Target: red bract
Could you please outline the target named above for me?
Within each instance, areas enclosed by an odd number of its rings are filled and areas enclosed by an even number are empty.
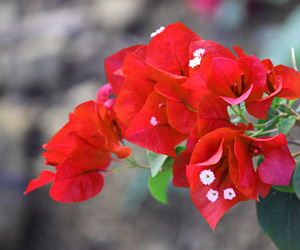
[[[177,156],[172,166],[173,173],[173,177],[172,184],[177,187],[189,187],[190,185],[187,178],[186,173],[186,166],[189,164],[192,153],[190,150],[186,149],[178,155]]]
[[[248,112],[255,117],[261,119],[266,119],[267,113],[275,96],[289,100],[300,98],[300,74],[295,70],[286,66],[280,65],[273,67],[272,62],[268,59],[262,61],[266,71],[266,84],[265,91],[268,96],[260,99],[256,99],[246,102],[246,107]]]
[[[212,93],[214,93],[219,96],[230,105],[236,105],[248,99],[260,98],[263,94],[266,81],[266,77],[265,70],[261,62],[254,56],[245,56],[245,55],[237,60],[226,58],[219,57],[215,57],[212,62],[211,70],[209,76],[207,80],[207,84]]]
[[[115,153],[119,158],[125,158],[131,153],[131,149],[119,145],[121,130],[115,118],[114,119],[113,108],[109,105],[105,105],[109,108],[107,110],[103,104],[107,103],[110,91],[109,86],[105,86],[100,92],[98,96],[99,104],[93,101],[85,102],[78,106],[70,116],[69,122],[51,139],[49,143],[44,145],[44,148],[49,150],[42,154],[46,159],[45,163],[55,167],[56,173],[51,172],[46,170],[42,171],[39,178],[31,181],[25,193],[27,193],[48,183],[54,181],[49,195],[56,201],[67,202],[83,201],[92,197],[99,193],[103,187],[104,181],[103,175],[99,172],[106,170],[110,163],[111,159],[111,152]]]
[[[199,36],[185,26],[181,23],[175,23],[175,24],[167,26],[164,31],[157,35],[150,41],[146,54],[146,61],[150,64],[157,68],[173,74],[185,76],[189,76],[189,69],[188,65],[189,61],[189,56],[188,58],[191,43],[197,41],[202,40]]]
[[[144,148],[151,150],[159,154],[164,154],[175,157],[175,152],[174,150],[175,146],[185,139],[188,136],[180,133],[174,129],[169,125],[165,108],[166,99],[162,96],[155,92],[152,92],[148,97],[146,103],[133,120],[126,132],[125,138],[129,141]]]
[[[220,128],[203,136],[197,143],[194,148],[191,159],[186,171],[191,191],[191,197],[195,205],[213,229],[219,220],[228,209],[237,203],[249,199],[258,200],[258,195],[265,197],[268,193],[272,185],[289,185],[295,163],[286,145],[285,136],[281,134],[274,138],[251,138],[243,135],[245,130],[234,130],[227,128]],[[264,160],[255,172],[251,158],[260,154],[264,156]]]
[[[137,54],[141,56],[144,54],[143,50],[144,52],[145,45],[136,45],[131,47],[121,50],[105,59],[105,68],[106,76],[108,81],[111,85],[116,95],[118,94],[121,88],[124,78],[122,75],[122,72],[116,72],[121,69],[123,64],[124,59],[128,53],[130,53]]]
[[[288,186],[295,166],[295,162],[289,151],[287,146],[287,142],[285,136],[281,133],[275,137],[267,138],[253,138],[242,135],[236,136],[235,149],[235,154],[238,155],[237,160],[239,167],[240,182],[243,186],[248,184],[242,182],[249,178],[249,174],[246,174],[243,169],[247,169],[248,166],[250,170],[253,169],[251,160],[253,156],[262,155],[264,156],[264,160],[259,166],[257,170],[257,174],[259,179],[264,183],[268,184],[277,185]]]
[[[198,118],[196,123],[191,131],[187,140],[187,146],[192,152],[194,146],[201,137],[208,133],[213,131],[218,128],[227,127],[236,130],[242,130],[248,127],[244,124],[240,123],[238,125],[234,125],[230,120],[227,110],[227,105],[225,101],[221,98],[215,95],[211,94],[210,95],[206,95],[199,99],[199,110],[197,114]]]
[[[185,139],[196,121],[196,112],[190,109],[189,106],[196,106],[192,91],[182,88],[180,85],[188,79],[189,71],[189,55],[190,43],[201,40],[202,39],[179,22],[168,26],[161,32],[154,37],[146,48],[145,58],[140,57],[136,54],[128,53],[122,64],[122,69],[118,70],[125,78],[117,98],[115,108],[117,115],[121,121],[127,128],[125,138],[131,142],[158,153],[175,156],[174,147],[183,140]],[[160,100],[159,104],[156,100]]]

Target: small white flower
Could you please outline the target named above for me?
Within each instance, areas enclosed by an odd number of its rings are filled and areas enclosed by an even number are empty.
[[[218,199],[218,191],[211,189],[207,192],[206,196],[207,198],[207,199],[213,203],[214,202]]]
[[[236,198],[236,195],[233,189],[232,188],[228,188],[224,190],[223,191],[224,199],[232,200],[235,196]]]
[[[209,169],[201,171],[200,175],[199,175],[201,182],[205,185],[210,185],[215,179],[214,173],[210,170]]]
[[[199,57],[202,58],[205,51],[205,49],[202,49],[200,48],[198,49],[193,52],[193,56],[195,57]]]
[[[151,33],[150,37],[152,38],[156,36],[158,34],[162,32],[162,31],[166,28],[162,26],[154,32]]]
[[[157,121],[156,117],[151,117],[150,122],[150,123],[152,126],[156,126],[158,123],[158,119]]]
[[[192,67],[193,68],[200,65],[202,58],[200,57],[194,57],[194,59],[191,59],[189,62],[189,67]]]

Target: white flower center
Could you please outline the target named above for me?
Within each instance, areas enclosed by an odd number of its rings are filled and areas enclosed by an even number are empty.
[[[200,65],[201,64],[201,60],[203,60],[199,57],[194,57],[194,59],[191,59],[189,62],[189,67],[193,68]]]
[[[200,48],[198,49],[193,52],[193,56],[196,57],[201,57],[202,58],[205,51],[205,49],[202,49]]]
[[[210,185],[215,179],[214,173],[210,170],[209,169],[201,171],[200,175],[199,175],[201,182],[205,185]]]
[[[162,26],[154,32],[151,33],[150,37],[152,38],[156,36],[158,34],[162,32],[162,31],[166,28]]]
[[[205,49],[200,48],[196,50],[193,53],[194,58],[189,61],[189,67],[195,68],[194,67],[200,66],[205,50]]]
[[[214,202],[218,199],[218,191],[211,189],[207,192],[206,196],[207,198],[207,199],[213,203]]]
[[[223,193],[224,199],[232,200],[235,196],[236,198],[236,195],[233,189],[232,188],[228,188],[224,190],[223,189]]]
[[[158,119],[157,121],[156,117],[151,117],[150,122],[150,123],[152,126],[156,126],[158,123]]]

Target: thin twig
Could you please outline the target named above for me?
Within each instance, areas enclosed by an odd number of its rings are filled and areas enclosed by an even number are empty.
[[[300,146],[300,141],[298,140],[297,140],[290,138],[285,139],[287,140],[287,143],[293,144],[299,146]]]
[[[299,156],[300,155],[300,151],[293,153],[292,156],[294,158]]]
[[[290,47],[290,52],[292,61],[293,67],[296,71],[298,71],[296,63],[295,56],[294,48],[292,47]]]

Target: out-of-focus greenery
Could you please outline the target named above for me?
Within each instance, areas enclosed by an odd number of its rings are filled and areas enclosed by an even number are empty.
[[[262,27],[259,32],[261,35],[259,39],[261,43],[260,50],[261,58],[269,58],[273,61],[274,65],[283,64],[292,67],[291,56],[289,50],[290,47],[294,47],[295,51],[296,61],[299,67],[300,61],[300,3],[297,7],[290,13],[282,24],[274,27],[266,26]]]

